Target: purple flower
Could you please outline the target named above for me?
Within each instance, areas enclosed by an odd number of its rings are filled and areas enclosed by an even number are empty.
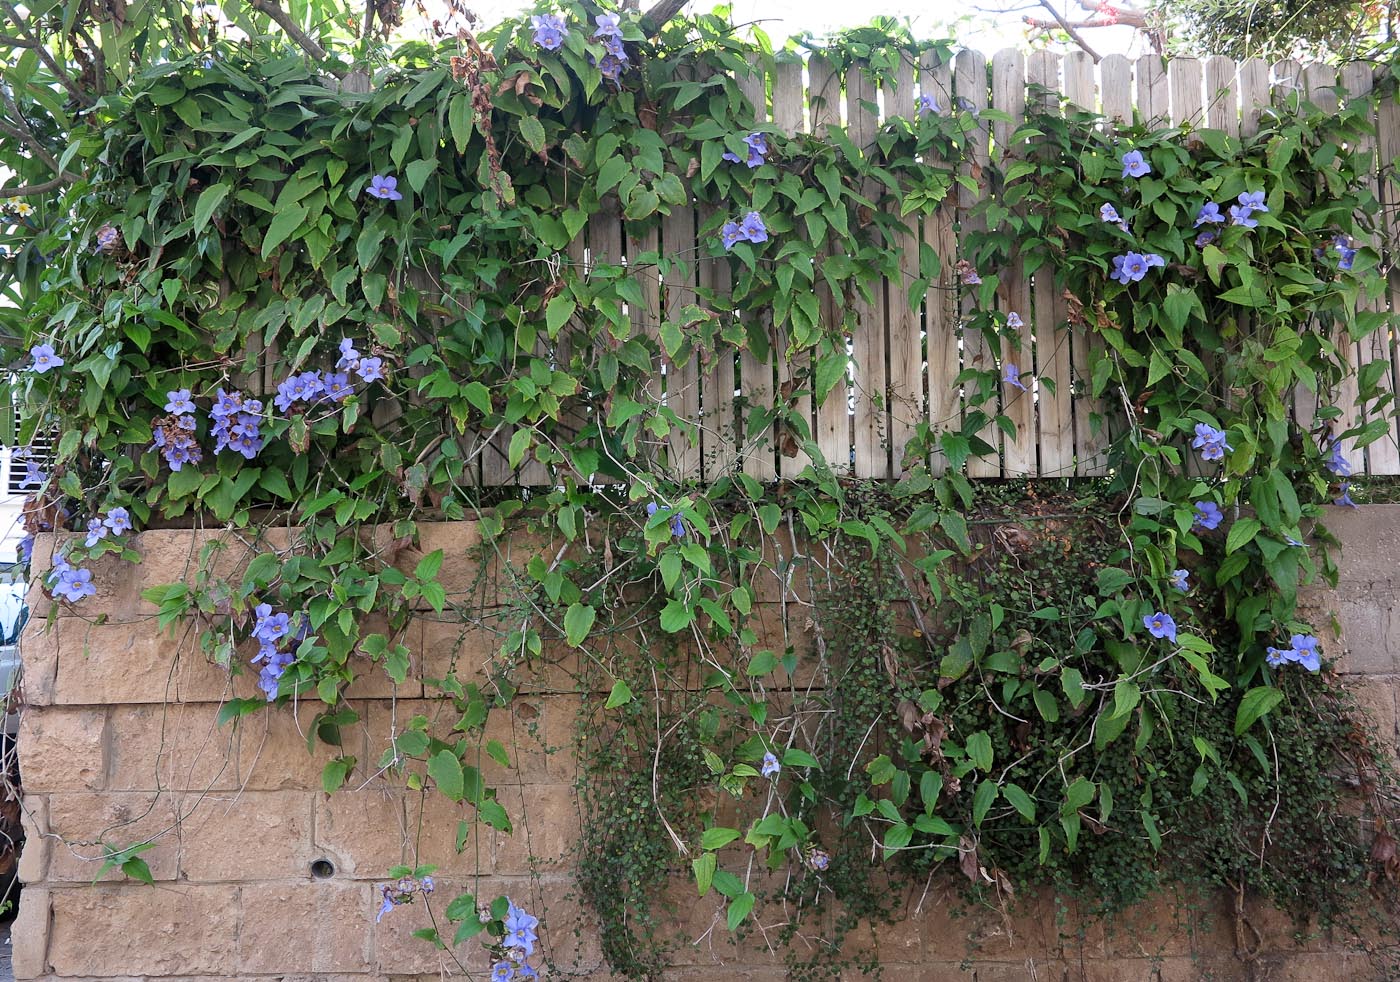
[[[1152,172],[1150,166],[1144,159],[1140,151],[1131,151],[1124,154],[1121,160],[1123,167],[1122,178],[1140,178]]]
[[[1311,635],[1296,634],[1291,637],[1290,642],[1292,649],[1293,660],[1300,664],[1310,672],[1317,672],[1320,668],[1320,661],[1319,640]]]
[[[598,63],[599,72],[605,78],[615,82],[619,79],[621,74],[626,70],[629,61],[624,54],[610,51]]]
[[[979,275],[974,268],[969,267],[961,273],[961,280],[964,285],[980,285],[982,281]]]
[[[1113,271],[1111,276],[1123,285],[1142,280],[1150,267],[1146,257],[1134,252],[1129,252],[1122,256],[1113,257]]]
[[[324,384],[325,388],[324,397],[330,401],[343,402],[353,394],[353,390],[349,383],[349,376],[345,373],[334,373],[327,377]]]
[[[386,887],[385,887],[382,904],[376,916],[375,920],[376,924],[380,922],[385,914],[391,912],[394,908],[394,902]]]
[[[32,360],[31,369],[36,372],[42,374],[53,368],[61,367],[65,364],[64,360],[58,355],[52,345],[46,344],[40,344],[31,348],[30,353]]]
[[[425,895],[429,895],[433,893],[435,889],[435,884],[431,876],[424,876],[420,882],[420,889]]]
[[[1343,247],[1338,249],[1339,255],[1338,268],[1344,270],[1352,270],[1358,250],[1353,248]]]
[[[1020,379],[1020,375],[1018,367],[1013,363],[1007,363],[1004,367],[1004,374],[1002,380],[1004,384],[1019,388],[1023,392],[1028,391],[1026,386]]]
[[[35,540],[34,535],[30,534],[21,539],[17,546],[17,558],[20,563],[27,564],[31,562],[32,558],[32,553]]]
[[[192,400],[190,389],[185,388],[167,392],[167,402],[164,408],[167,412],[179,415],[196,413],[196,407]]]
[[[807,859],[809,865],[814,869],[818,871],[825,871],[829,868],[831,857],[826,851],[818,848],[814,848],[809,853]]]
[[[397,201],[402,200],[403,196],[397,189],[397,177],[389,175],[373,175],[370,184],[365,190],[366,194],[380,199]]]
[[[540,16],[531,16],[531,26],[534,31],[532,39],[534,44],[545,50],[552,51],[557,50],[562,44],[568,33],[564,19],[561,15],[547,14]]]
[[[538,939],[534,931],[538,924],[538,919],[508,901],[508,912],[505,921],[506,933],[501,943],[506,948],[518,949],[522,954],[518,956],[522,960],[533,954],[535,943]]]
[[[916,103],[916,115],[922,116],[941,112],[938,102],[933,94],[925,94],[920,96]]]
[[[1143,258],[1148,269],[1157,268],[1164,268],[1166,264],[1165,260],[1162,256],[1152,253],[1143,254]]]
[[[515,974],[515,980],[539,980],[538,970],[526,963],[516,965]]]
[[[1203,460],[1222,460],[1226,450],[1233,451],[1233,447],[1228,444],[1226,432],[1203,423],[1198,423],[1195,428],[1195,437],[1192,443],[1193,448],[1201,450],[1201,456]]]
[[[512,962],[504,960],[494,964],[491,969],[490,982],[509,982],[515,977],[515,968]]]
[[[597,28],[593,34],[594,38],[621,37],[620,15],[604,13],[596,16],[595,21]]]
[[[210,410],[210,414],[215,420],[225,418],[241,410],[243,403],[242,395],[236,391],[226,392],[220,388],[216,391],[215,402]]]
[[[1241,207],[1247,208],[1253,211],[1266,212],[1270,211],[1265,204],[1265,198],[1263,191],[1243,192],[1236,198]]]
[[[741,224],[741,228],[750,243],[761,243],[768,240],[768,232],[760,214],[756,211],[750,211],[745,216]]]
[[[1258,221],[1249,216],[1253,213],[1251,209],[1235,205],[1230,206],[1230,213],[1232,224],[1247,228],[1254,228],[1258,226]]]
[[[270,604],[262,603],[255,607],[254,612],[256,619],[253,636],[265,644],[274,644],[288,633],[290,617],[285,613],[274,613]]]
[[[1021,317],[1017,312],[1013,311],[1007,315],[1007,327],[1013,329],[1021,329],[1024,325]]]
[[[349,370],[354,368],[362,356],[354,347],[354,342],[347,338],[342,338],[338,347],[340,355],[335,367],[339,370]]]
[[[539,922],[537,917],[530,915],[527,911],[508,900],[508,911],[504,923],[507,930],[517,930],[522,929],[533,932],[538,926]]]
[[[1349,482],[1342,482],[1340,489],[1340,496],[1333,501],[1334,506],[1357,508],[1357,504],[1353,501],[1349,494]]]
[[[722,227],[720,233],[721,241],[725,249],[729,250],[737,243],[744,240],[744,235],[738,223],[733,221],[728,221]]]
[[[1266,662],[1272,667],[1280,667],[1290,661],[1293,654],[1292,649],[1280,649],[1269,645],[1266,650]]]
[[[119,242],[120,236],[119,230],[109,224],[105,224],[97,230],[93,252],[99,255],[113,251]]]
[[[1325,463],[1325,467],[1332,473],[1340,477],[1349,477],[1353,472],[1353,468],[1343,454],[1338,440],[1331,443],[1332,453]]]
[[[70,602],[75,603],[88,596],[95,595],[96,589],[92,582],[92,574],[89,570],[78,568],[65,568],[60,572],[58,582],[54,592]]]
[[[1207,530],[1213,530],[1219,527],[1223,519],[1223,515],[1219,506],[1214,501],[1201,501],[1194,504],[1195,514],[1193,528],[1198,526]]]
[[[1177,635],[1176,625],[1170,615],[1160,611],[1150,615],[1145,615],[1143,619],[1144,626],[1148,629],[1152,636],[1159,639],[1164,638],[1175,643]]]
[[[1101,221],[1109,223],[1119,223],[1123,221],[1113,204],[1105,203],[1100,207],[1100,217]]]
[[[679,515],[675,515],[670,523],[670,528],[673,536],[677,538],[681,538],[685,537],[687,530],[683,518]],[[649,502],[646,509],[649,518],[653,516],[659,511],[665,514],[671,511],[669,506],[659,506],[654,502]]]
[[[383,379],[382,364],[382,359],[377,357],[360,359],[355,371],[365,383],[369,383]]]
[[[771,751],[764,754],[761,770],[762,776],[768,778],[776,777],[780,773],[781,767],[778,759]]]
[[[86,537],[84,543],[85,547],[92,548],[96,546],[108,533],[108,529],[100,518],[94,517],[89,519]]]
[[[1173,571],[1169,581],[1171,586],[1182,592],[1186,592],[1190,589],[1188,580],[1189,572],[1185,569],[1178,569]]]
[[[133,526],[127,509],[119,506],[109,510],[103,522],[114,534],[118,535],[131,530]]]
[[[1203,224],[1218,224],[1224,222],[1224,216],[1220,213],[1219,205],[1212,201],[1207,201],[1199,211],[1194,223],[1194,227],[1199,227]]]
[[[20,487],[41,486],[45,481],[47,476],[36,461],[28,460],[26,464],[25,478]]]
[[[1208,230],[1199,234],[1195,240],[1195,245],[1199,248],[1203,248],[1207,245],[1215,241],[1218,237],[1218,233],[1212,230]]]

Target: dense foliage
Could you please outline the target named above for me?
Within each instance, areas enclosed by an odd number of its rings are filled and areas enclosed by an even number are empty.
[[[890,877],[922,876],[945,860],[974,888],[1002,895],[1039,882],[1090,891],[1112,910],[1174,876],[1261,891],[1288,908],[1337,915],[1377,878],[1364,845],[1325,833],[1344,807],[1335,769],[1363,771],[1368,813],[1388,836],[1372,753],[1325,674],[1326,651],[1295,609],[1298,579],[1330,572],[1322,519],[1367,445],[1389,433],[1388,362],[1354,359],[1355,344],[1391,327],[1367,302],[1383,295],[1362,107],[1324,115],[1292,100],[1245,141],[1218,132],[1109,128],[1093,117],[982,112],[913,94],[867,147],[842,131],[792,136],[758,122],[739,82],[783,54],[737,36],[721,16],[674,21],[649,38],[636,21],[571,5],[484,34],[398,49],[365,88],[278,44],[213,40],[147,64],[79,115],[61,165],[82,172],[59,196],[5,222],[24,314],[10,317],[28,437],[52,426],[62,436],[27,513],[31,530],[66,529],[48,586],[81,611],[93,557],[131,556],[131,532],[191,516],[266,537],[246,569],[148,592],[165,624],[196,617],[210,658],[259,675],[269,702],[318,697],[325,707],[311,733],[330,744],[355,715],[345,688],[366,671],[408,676],[407,628],[419,611],[481,624],[481,596],[445,589],[442,551],[418,551],[420,522],[471,517],[481,522],[501,650],[481,677],[425,680],[458,711],[448,733],[411,718],[381,762],[337,756],[324,771],[327,792],[370,763],[460,803],[462,819],[510,832],[514,822],[483,777],[483,755],[508,765],[507,749],[484,737],[488,718],[545,664],[569,665],[585,700],[589,823],[580,886],[604,916],[607,954],[619,971],[662,972],[644,903],[684,852],[700,895],[722,895],[729,929],[741,931],[760,901],[805,910],[835,894],[857,918],[895,912],[868,866],[872,848]],[[776,423],[816,461],[804,480],[769,487],[740,474],[699,487],[682,482],[667,450],[699,436],[657,392],[662,365],[774,352],[796,365],[795,387],[822,400],[846,371],[855,303],[898,267],[897,238],[960,187],[980,199],[957,257],[922,249],[909,303],[938,281],[966,298],[963,340],[992,354],[957,379],[967,405],[956,425],[922,430],[903,479],[876,491],[840,479],[788,405],[757,415],[744,439],[758,445]],[[1000,271],[1018,263],[1066,297],[1063,333],[1085,341],[1081,394],[1098,400],[1110,477],[1051,511],[1021,499],[989,504],[962,473],[969,458],[993,453],[992,428],[1015,434],[1010,405],[1038,385],[1019,312],[999,300]],[[639,247],[624,263],[585,258],[574,243],[593,217],[610,214],[640,243],[673,211],[696,211],[701,255]],[[841,70],[887,72],[929,50],[946,62],[952,44],[920,45],[877,26],[838,38],[825,53]],[[488,930],[502,958],[531,917],[501,899],[484,915],[466,894],[445,909],[460,941]],[[548,484],[507,496],[479,485],[490,454],[542,467]],[[433,892],[427,865],[394,871],[384,910]],[[1013,130],[987,167],[970,165],[972,138],[996,122]],[[495,551],[523,529],[551,547],[515,565]],[[660,278],[664,286],[655,324],[636,315]],[[261,710],[263,699],[231,702],[228,718]]]

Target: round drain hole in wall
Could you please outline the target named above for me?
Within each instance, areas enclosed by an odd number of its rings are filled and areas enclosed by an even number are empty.
[[[335,866],[328,860],[322,858],[312,862],[310,867],[310,871],[313,878],[322,880],[331,878],[335,873]]]

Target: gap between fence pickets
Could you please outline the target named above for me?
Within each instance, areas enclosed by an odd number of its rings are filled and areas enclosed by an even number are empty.
[[[999,318],[1016,311],[1024,326],[992,351],[979,332],[962,330],[975,305],[952,271],[958,255],[955,226],[966,236],[980,231],[979,193],[957,185],[946,204],[899,236],[898,278],[877,284],[870,298],[852,294],[837,300],[822,282],[818,255],[816,288],[825,327],[855,322],[845,334],[850,366],[818,406],[812,397],[809,354],[788,357],[788,333],[766,321],[753,328],[767,334],[772,353],[766,360],[747,343],[734,355],[676,365],[663,355],[647,393],[687,424],[653,450],[677,479],[713,481],[738,469],[760,480],[797,477],[810,462],[800,448],[807,434],[836,472],[877,480],[903,474],[906,448],[921,423],[937,434],[962,429],[965,392],[952,381],[966,368],[997,372],[1014,362],[1025,379],[1045,379],[1025,394],[1000,385],[988,411],[1005,413],[1017,426],[1011,437],[991,423],[979,434],[996,452],[966,463],[971,477],[1102,475],[1116,399],[1092,399],[1088,366],[1104,342],[1088,323],[1071,323],[1071,302],[1048,269],[1027,278],[1017,262],[1002,270],[995,303]],[[1206,59],[1108,56],[1096,67],[1083,52],[1025,54],[1009,49],[992,56],[989,86],[986,57],[973,50],[960,50],[950,66],[931,52],[901,68],[876,91],[863,73],[844,79],[818,54],[803,65],[779,63],[770,79],[760,65],[734,80],[755,108],[755,119],[789,135],[840,125],[862,150],[872,145],[879,127],[896,116],[913,116],[919,93],[933,94],[942,112],[998,108],[1024,119],[1028,83],[1050,90],[1038,108],[1059,112],[1060,101],[1123,123],[1136,116],[1150,125],[1206,125],[1236,137],[1257,133],[1262,111],[1285,90],[1297,90],[1320,108],[1337,107],[1336,72],[1327,66],[1211,57]],[[641,267],[644,303],[632,315],[634,332],[656,338],[661,317],[675,318],[699,285],[724,296],[728,289],[728,258],[710,256],[716,218],[709,210],[677,209],[640,241],[625,235],[615,200],[589,222],[590,264],[633,264],[643,251],[677,262],[663,278]],[[1389,102],[1378,109],[1376,137],[1358,141],[1358,152],[1375,154],[1369,189],[1376,195],[1391,242],[1400,234],[1400,182],[1375,167],[1400,155],[1400,109]],[[1338,335],[1339,349],[1350,371],[1378,358],[1387,364],[1380,383],[1383,392],[1400,390],[1400,360],[1389,332],[1378,331],[1359,345]],[[1361,450],[1345,440],[1342,450],[1358,473],[1400,474],[1400,445],[1393,420],[1388,435]],[[1026,149],[1009,146],[1013,124],[996,123],[972,133],[965,176]],[[483,483],[531,483],[545,472],[529,463],[514,475],[504,461],[510,434],[502,429],[483,458]],[[942,265],[922,305],[911,307],[907,290],[919,272],[919,243],[932,247]],[[1332,395],[1343,410],[1339,432],[1375,410],[1357,406],[1354,376]],[[1356,63],[1342,72],[1349,99],[1370,93],[1372,67]],[[1364,298],[1367,311],[1400,310],[1400,273],[1391,271],[1389,296]],[[810,428],[810,434],[756,422],[780,404]],[[1311,427],[1319,403],[1301,386],[1294,391],[1294,414],[1301,427]],[[937,474],[947,466],[937,450],[926,461]]]

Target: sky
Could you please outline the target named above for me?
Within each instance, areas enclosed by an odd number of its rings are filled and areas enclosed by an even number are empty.
[[[735,24],[757,21],[775,41],[805,31],[821,33],[862,24],[879,15],[910,19],[916,37],[953,36],[963,45],[990,53],[1006,47],[1027,47],[1028,34],[1021,17],[1027,13],[1047,16],[1046,11],[1034,0],[889,0],[870,7],[849,0],[731,0]],[[1136,55],[1146,53],[1146,46],[1129,27],[1092,29],[1086,39],[1100,54],[1117,53]],[[469,6],[486,23],[494,23],[528,6],[518,0],[468,0]],[[1071,21],[1086,15],[1073,0],[1051,0]],[[695,0],[686,10],[709,10],[714,0]],[[644,11],[651,0],[642,0],[641,6]]]

